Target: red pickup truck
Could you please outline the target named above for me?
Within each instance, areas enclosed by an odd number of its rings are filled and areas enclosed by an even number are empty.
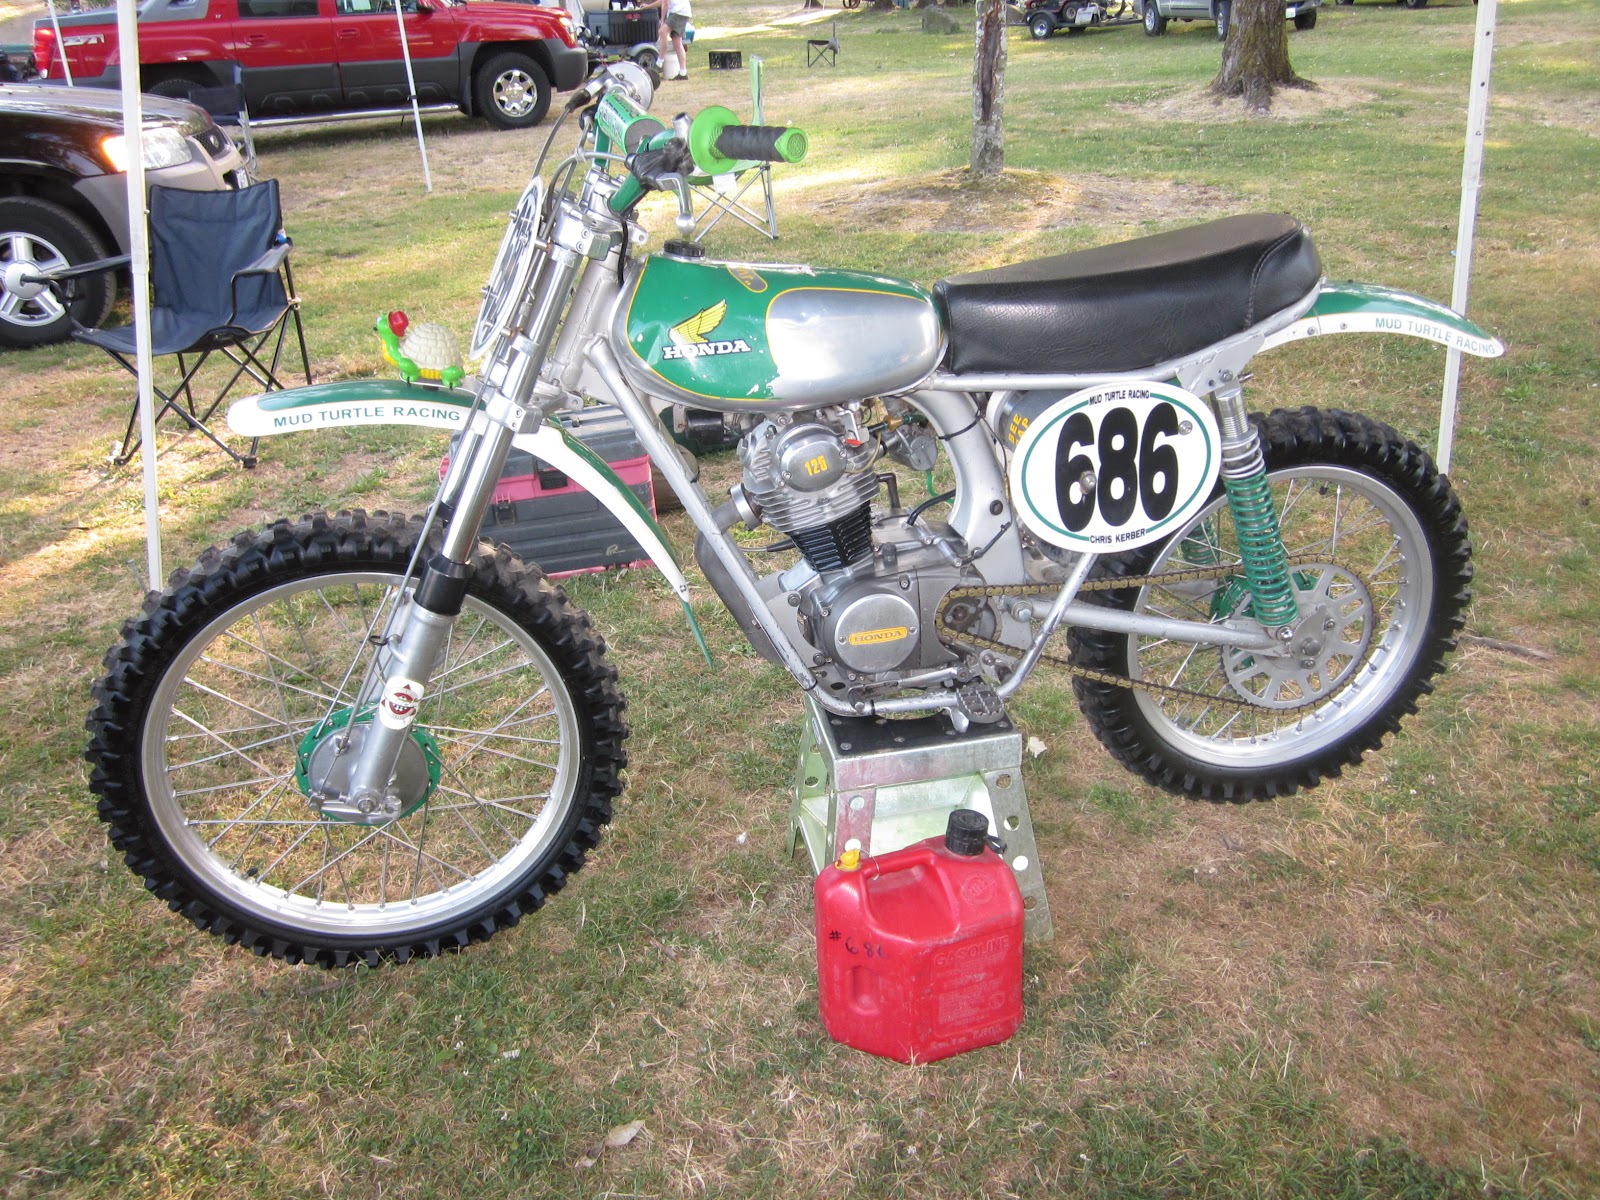
[[[237,69],[252,117],[284,117],[361,112],[410,104],[394,0],[147,0],[139,6],[140,78],[143,91],[184,98],[199,88],[232,83]],[[452,103],[504,130],[537,125],[548,109],[552,90],[569,91],[583,82],[589,64],[568,15],[559,8],[490,0],[400,0],[419,103]],[[33,46],[37,69],[48,79],[66,79],[60,56],[65,52],[74,85],[120,87],[121,70],[115,8],[60,16],[60,46],[49,20],[36,21]]]

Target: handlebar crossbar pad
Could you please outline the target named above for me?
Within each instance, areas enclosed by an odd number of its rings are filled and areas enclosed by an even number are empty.
[[[807,150],[807,136],[799,129],[788,127],[731,125],[724,128],[716,139],[715,148],[725,158],[737,161],[777,161],[793,163],[802,160]]]

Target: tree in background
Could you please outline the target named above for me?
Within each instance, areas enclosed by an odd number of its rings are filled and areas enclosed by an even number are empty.
[[[1313,88],[1314,84],[1298,76],[1290,64],[1283,0],[1232,0],[1220,71],[1210,86],[1211,93],[1223,97],[1242,97],[1248,110],[1263,113],[1269,110],[1274,93],[1280,87]]]
[[[1000,176],[1004,166],[1002,117],[1006,55],[1006,8],[1004,0],[976,0],[975,56],[973,84],[973,126],[970,168],[973,177],[992,178]]]

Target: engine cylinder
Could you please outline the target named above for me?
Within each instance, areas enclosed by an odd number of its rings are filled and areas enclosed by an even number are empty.
[[[739,453],[744,466],[744,493],[759,509],[764,520],[793,539],[808,562],[820,572],[844,569],[872,552],[870,502],[880,486],[871,469],[875,451],[871,445],[848,445],[838,432],[820,421],[807,421],[780,429],[770,421],[762,424],[742,441]]]

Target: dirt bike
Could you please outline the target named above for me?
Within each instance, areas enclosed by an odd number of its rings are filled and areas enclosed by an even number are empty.
[[[597,397],[620,407],[697,529],[696,562],[758,652],[787,671],[820,713],[891,720],[938,714],[956,731],[992,723],[1042,661],[1059,662],[1095,735],[1131,771],[1178,794],[1230,802],[1292,793],[1361,760],[1413,710],[1452,648],[1470,596],[1471,546],[1459,502],[1424,450],[1379,421],[1336,410],[1247,414],[1242,393],[1254,354],[1309,337],[1372,330],[1416,336],[1492,357],[1502,346],[1449,309],[1387,288],[1327,283],[1308,231],[1288,216],[1247,216],[920,285],[854,271],[708,260],[693,241],[690,179],[805,154],[800,129],[742,126],[726,108],[664,123],[648,115],[652,80],[630,63],[597,74],[568,106],[584,136],[545,184],[539,165],[511,214],[470,342],[477,373],[457,388],[406,379],[339,382],[254,397],[233,406],[231,426],[247,436],[375,422],[450,429],[459,440],[425,518],[320,513],[237,536],[151,594],[108,655],[89,721],[92,782],[111,840],[151,891],[202,929],[266,955],[330,966],[410,959],[482,941],[536,909],[585,863],[624,784],[624,701],[602,637],[537,568],[479,540],[480,523],[512,446],[528,451],[596,495],[652,556],[694,624],[689,584],[647,507],[559,423],[562,412]],[[671,403],[723,413],[740,428],[741,481],[720,504],[695,483],[656,414]],[[676,196],[678,239],[645,254],[635,206],[652,190]],[[943,459],[954,489],[907,507],[889,465],[930,473]],[[736,526],[775,528],[792,561],[775,571],[733,536]]]

